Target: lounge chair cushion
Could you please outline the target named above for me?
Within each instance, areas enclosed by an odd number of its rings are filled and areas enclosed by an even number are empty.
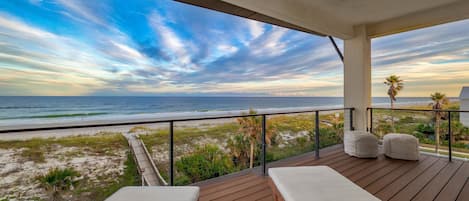
[[[376,158],[378,155],[378,141],[377,137],[367,132],[363,131],[346,131],[344,134],[344,152],[348,154],[349,155],[354,156],[360,158]]]
[[[140,187],[124,187],[119,190],[110,197],[105,200],[107,201],[197,201],[199,196],[199,187],[191,186],[172,187],[162,186],[144,186]]]
[[[378,199],[349,180],[331,168],[326,166],[305,166],[301,167],[293,167],[269,168],[269,174],[273,182],[285,201],[378,201]]]
[[[419,160],[419,141],[416,137],[406,134],[402,134],[392,133],[390,134],[386,134],[383,138],[384,151],[385,155],[391,158],[397,159],[408,160]]]

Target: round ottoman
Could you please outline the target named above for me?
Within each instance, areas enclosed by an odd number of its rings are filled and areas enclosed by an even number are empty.
[[[410,160],[419,160],[419,142],[417,138],[411,135],[403,134],[392,133],[384,136],[383,140],[384,152],[385,155],[391,158],[397,159]]]

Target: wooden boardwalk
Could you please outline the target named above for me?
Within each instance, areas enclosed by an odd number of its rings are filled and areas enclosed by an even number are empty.
[[[456,160],[449,162],[447,158],[442,158],[426,155],[421,155],[421,160],[415,162],[389,159],[381,155],[378,159],[360,159],[348,156],[343,151],[342,146],[335,146],[321,150],[321,157],[318,161],[314,159],[314,153],[308,153],[300,156],[269,164],[270,167],[287,166],[304,166],[325,165],[329,166],[369,192],[382,200],[403,201],[409,200],[424,201],[434,200],[441,201],[469,201],[469,163]],[[241,172],[231,175],[221,177],[195,184],[201,187],[200,197],[200,201],[217,200],[223,201],[238,200],[252,201],[251,200],[273,201],[271,189],[268,187],[266,178],[259,173],[259,169],[254,169]]]
[[[146,184],[150,186],[162,186],[160,177],[159,179],[159,174],[151,158],[150,159],[146,153],[144,145],[141,141],[142,140],[137,139],[135,135],[130,134],[126,134],[124,135],[128,141],[130,148],[131,148],[135,158],[138,166],[144,179]]]

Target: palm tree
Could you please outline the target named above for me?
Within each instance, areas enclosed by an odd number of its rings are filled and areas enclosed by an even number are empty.
[[[250,146],[249,167],[253,169],[254,162],[254,158],[255,146],[261,142],[262,140],[261,132],[262,130],[262,119],[261,117],[253,116],[249,116],[251,117],[246,117],[238,118],[237,120],[240,125],[241,126],[239,130],[242,134],[246,136],[249,142]],[[267,124],[266,133],[266,144],[270,144],[273,131],[272,126],[269,125],[271,124]],[[250,109],[248,115],[254,115],[258,113],[254,110]]]
[[[37,179],[40,183],[45,189],[46,191],[50,192],[52,201],[57,201],[62,199],[61,194],[74,188],[74,186],[78,184],[78,180],[76,178],[80,176],[80,174],[72,168],[58,169],[60,168],[55,168],[50,170],[47,174],[39,176]]]
[[[436,142],[435,150],[437,154],[438,152],[440,141],[440,121],[442,118],[444,114],[440,110],[449,103],[449,101],[445,94],[438,92],[433,93],[435,94],[431,94],[431,98],[433,102],[430,105],[434,111],[435,123],[435,144]]]
[[[400,76],[392,75],[386,78],[385,79],[384,84],[388,86],[389,86],[389,88],[387,93],[390,98],[391,108],[392,110],[394,107],[394,102],[396,101],[396,97],[401,90],[403,90],[404,86],[403,81],[404,80],[400,79]],[[391,109],[391,122],[393,129],[394,127],[394,117]]]
[[[227,144],[227,148],[229,149],[232,156],[234,160],[233,159],[234,163],[238,166],[240,165],[244,166],[248,164],[247,163],[249,159],[249,152],[248,154],[249,144],[250,144],[245,135],[241,134],[237,134],[228,139]]]

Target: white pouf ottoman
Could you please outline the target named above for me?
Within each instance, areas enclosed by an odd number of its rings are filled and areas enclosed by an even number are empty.
[[[363,131],[346,131],[344,134],[344,152],[348,154],[349,155],[361,158],[376,158],[378,155],[378,141],[377,137],[367,132]]]
[[[417,138],[411,135],[403,134],[392,133],[384,136],[383,140],[384,152],[385,155],[391,158],[397,159],[410,160],[419,160],[419,142]]]
[[[104,201],[197,201],[199,196],[199,187],[193,186],[177,186],[179,187],[171,186],[134,186],[132,187],[123,187],[108,198]]]

